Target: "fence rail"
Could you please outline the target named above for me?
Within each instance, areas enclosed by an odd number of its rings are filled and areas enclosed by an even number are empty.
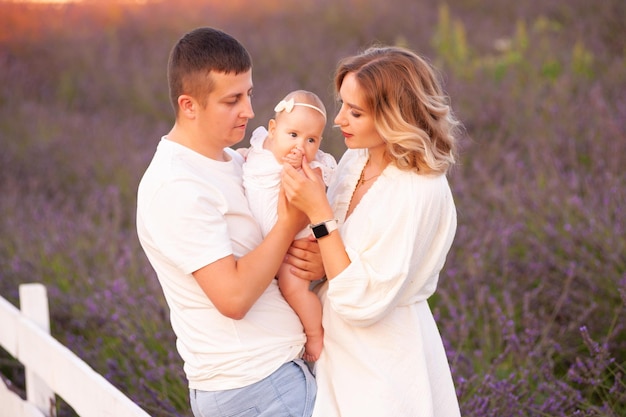
[[[147,413],[83,361],[49,334],[48,302],[45,287],[40,284],[22,284],[20,288],[20,299],[21,311],[0,296],[0,345],[11,355],[24,365],[26,374],[26,400],[22,399],[9,385],[0,380],[0,417],[55,417],[56,413],[55,399],[57,394],[82,417],[150,417]]]

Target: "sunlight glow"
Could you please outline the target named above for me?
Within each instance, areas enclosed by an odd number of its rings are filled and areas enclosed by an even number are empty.
[[[49,4],[66,3],[73,3],[82,2],[82,0],[8,0],[8,2],[17,3],[45,3]]]
[[[0,0],[0,3],[4,1],[4,2],[15,3],[29,3],[52,4],[77,3],[96,3],[99,1],[91,0]],[[152,0],[114,0],[113,3],[124,3],[143,4],[147,3]]]

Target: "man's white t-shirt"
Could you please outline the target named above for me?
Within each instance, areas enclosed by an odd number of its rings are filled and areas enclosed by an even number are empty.
[[[171,323],[177,338],[177,349],[185,363],[184,368],[191,389],[211,391],[243,387],[263,379],[285,363],[298,357],[302,349],[305,338],[300,320],[281,295],[275,279],[242,320],[233,320],[222,315],[209,300],[192,275],[194,271],[232,254],[238,259],[259,245],[262,240],[261,230],[249,210],[242,183],[242,157],[232,149],[224,149],[231,161],[223,162],[210,159],[164,137],[160,142],[154,156],[139,185],[137,207],[137,229],[140,242],[157,275],[170,310]]]

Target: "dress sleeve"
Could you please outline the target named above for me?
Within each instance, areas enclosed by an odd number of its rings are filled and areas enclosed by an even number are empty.
[[[347,268],[329,282],[327,297],[332,308],[345,320],[355,326],[368,326],[380,320],[391,310],[399,305],[408,304],[427,299],[435,291],[439,274],[453,239],[456,228],[456,213],[450,191],[445,177],[430,178],[406,173],[396,176],[388,177],[372,186],[341,230],[351,262]]]
[[[278,219],[277,209],[278,198],[281,182],[282,165],[277,162],[274,156],[270,151],[263,148],[263,144],[267,137],[267,130],[262,127],[258,127],[253,133],[250,141],[251,145],[246,162],[243,166],[243,183],[246,197],[248,200],[249,206],[254,217],[260,226],[264,237],[268,234]]]
[[[327,187],[329,185],[337,168],[337,163],[335,158],[331,154],[318,150],[316,154],[316,159],[310,163],[312,168],[317,168],[319,167],[322,173],[322,178]]]

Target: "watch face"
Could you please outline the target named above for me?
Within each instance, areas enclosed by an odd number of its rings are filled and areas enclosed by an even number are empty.
[[[322,237],[327,236],[329,233],[325,223],[323,223],[312,227],[312,229],[314,236],[318,239]]]

